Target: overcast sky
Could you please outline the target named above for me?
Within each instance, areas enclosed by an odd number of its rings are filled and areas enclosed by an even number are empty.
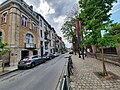
[[[71,46],[65,38],[63,38],[63,35],[61,31],[60,30],[61,27],[64,22],[64,20],[71,12],[78,2],[78,0],[23,0],[29,5],[33,5],[34,10],[42,15],[48,22],[52,27],[54,27],[58,35],[62,37],[64,42],[65,42],[66,46],[69,47]],[[114,14],[111,17],[112,20],[114,20],[114,22],[120,22],[120,18],[117,17],[120,17],[120,0],[118,0],[118,2],[112,5],[114,5],[114,6],[112,11],[110,11]],[[0,3],[4,2],[6,0],[0,0]]]
[[[58,35],[61,36],[67,47],[71,47],[71,43],[70,45],[67,40],[64,38],[63,39],[63,35],[61,31],[60,31],[62,24],[63,26],[64,20],[68,14],[70,14],[74,7],[77,7],[75,6],[78,2],[78,0],[23,0],[26,1],[29,5],[33,5],[34,6],[34,10],[41,14],[48,22],[52,27],[54,27]]]

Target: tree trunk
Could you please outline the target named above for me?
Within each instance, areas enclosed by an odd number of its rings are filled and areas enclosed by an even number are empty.
[[[4,60],[2,60],[2,72],[4,72],[5,64]]]
[[[120,58],[120,43],[119,43],[116,48],[117,54]]]
[[[92,45],[92,52],[95,53],[96,51],[96,46],[94,45]]]
[[[105,64],[104,57],[103,47],[101,48],[102,50],[101,54],[102,58],[103,68],[103,74],[104,76],[108,76],[108,72],[107,72]]]
[[[94,45],[92,45],[92,50],[95,58],[97,59],[96,50],[96,46]]]

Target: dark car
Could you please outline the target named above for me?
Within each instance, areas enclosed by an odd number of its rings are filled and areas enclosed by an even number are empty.
[[[45,60],[38,55],[33,55],[35,56],[28,56],[18,62],[18,69],[25,68],[31,68],[37,65],[45,62]]]
[[[55,55],[50,53],[46,53],[41,57],[46,60],[50,60],[56,57],[55,56]]]

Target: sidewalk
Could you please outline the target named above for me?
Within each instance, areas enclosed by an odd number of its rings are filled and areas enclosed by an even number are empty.
[[[8,73],[15,71],[18,69],[17,66],[17,64],[13,64],[15,65],[11,65],[9,66],[4,68],[4,72],[2,72],[2,68],[0,66],[0,76],[1,76]]]
[[[75,75],[71,76],[71,84],[72,90],[120,90],[120,67],[110,63],[105,63],[106,65],[107,71],[111,72],[111,74],[112,72],[114,76],[115,74],[115,79],[107,80],[102,79],[104,78],[99,78],[99,76],[97,76],[96,72],[102,72],[102,62],[93,58],[85,58],[85,60],[84,60],[80,58],[78,58],[78,55],[72,55],[72,59],[74,68],[73,72],[74,70],[74,74]]]

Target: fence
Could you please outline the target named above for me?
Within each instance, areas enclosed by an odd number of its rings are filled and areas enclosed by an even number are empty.
[[[117,65],[120,65],[120,57],[118,55],[112,54],[104,54],[104,59],[105,61],[113,63]],[[97,58],[95,59],[101,60],[102,58],[101,59],[101,54],[99,53],[94,53],[96,54],[90,53],[88,53],[88,57],[89,56],[93,58]]]
[[[71,56],[69,56],[67,62],[65,66],[65,70],[63,76],[61,84],[61,86],[60,90],[70,90],[70,75],[74,74],[73,73],[72,70],[73,66],[72,65],[72,61]]]

